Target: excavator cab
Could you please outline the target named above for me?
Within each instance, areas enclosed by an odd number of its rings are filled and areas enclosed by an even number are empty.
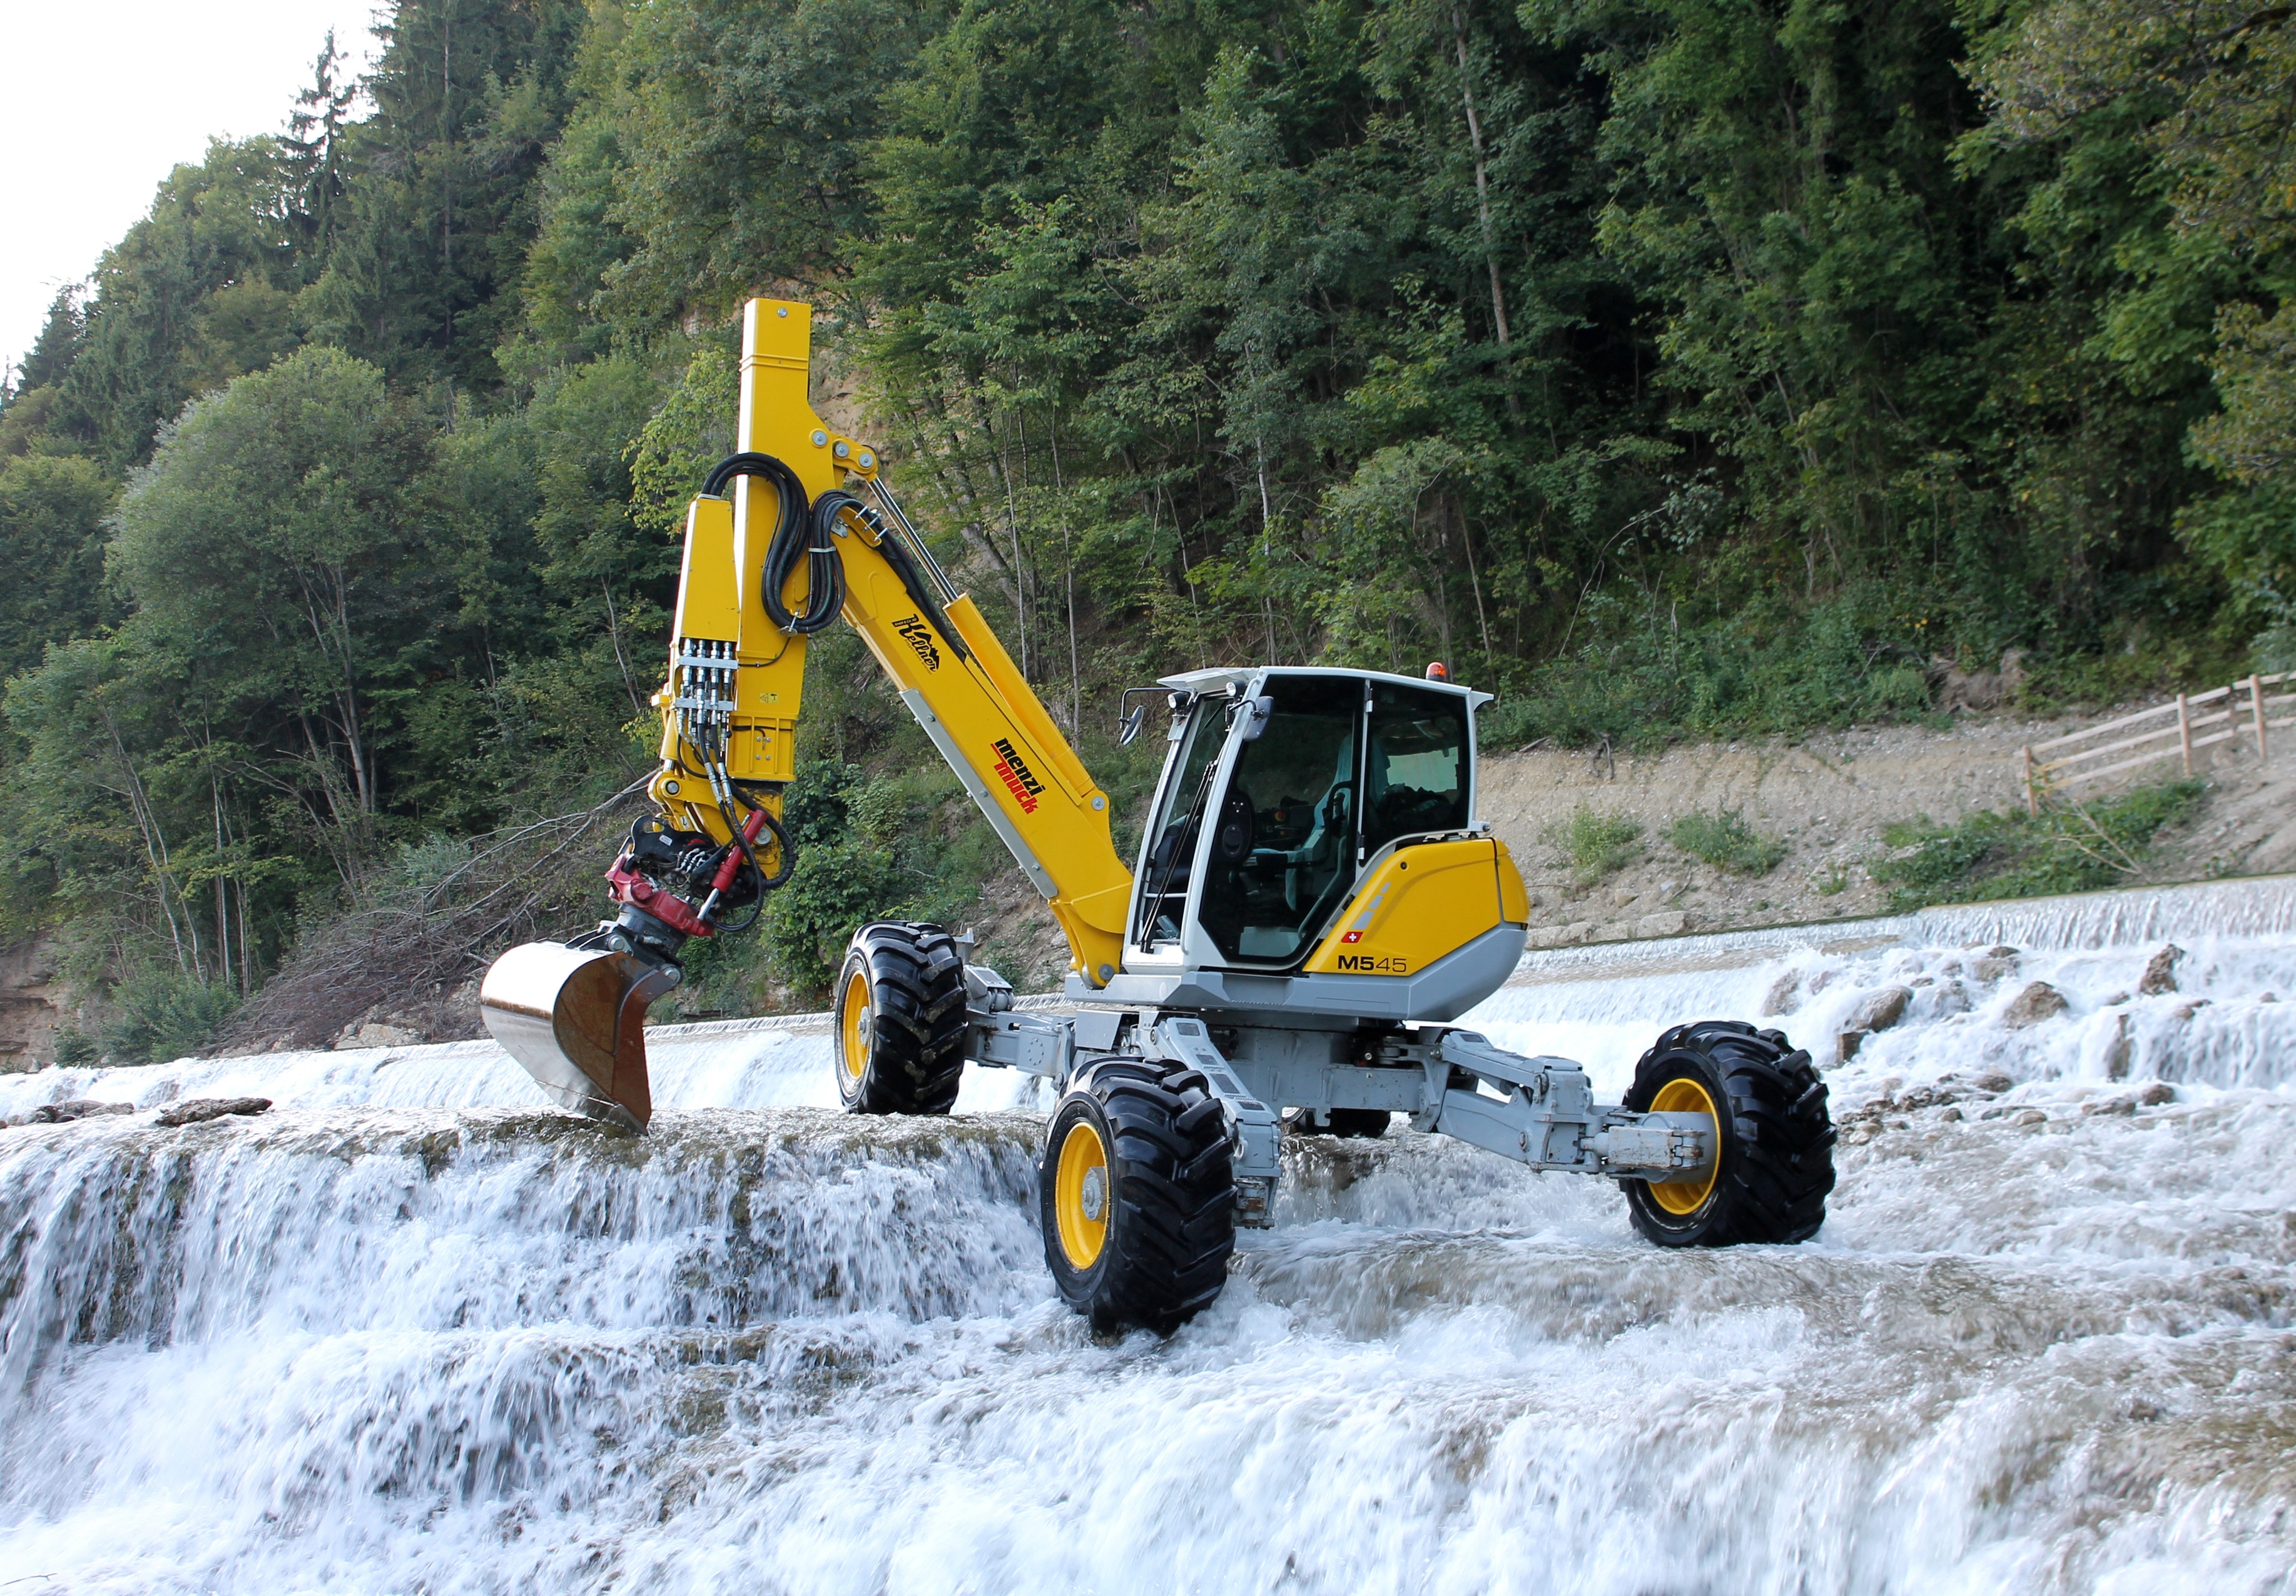
[[[1519,872],[1475,814],[1473,713],[1490,696],[1444,683],[1365,671],[1267,667],[1196,672],[1164,679],[1173,709],[1169,755],[1144,830],[1121,974],[1108,987],[1111,997],[1214,1006],[1213,987],[1233,996],[1233,976],[1417,975],[1441,965],[1452,978],[1413,1008],[1469,1006],[1504,978],[1521,950],[1526,909]],[[1322,1007],[1317,982],[1293,981],[1283,1005]],[[1413,898],[1443,907],[1425,916],[1401,913]],[[1343,990],[1334,1000],[1352,1008],[1359,994]]]

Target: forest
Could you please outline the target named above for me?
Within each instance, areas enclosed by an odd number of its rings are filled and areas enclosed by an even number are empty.
[[[355,80],[331,42],[272,136],[224,143],[176,168],[0,388],[0,937],[57,937],[83,1011],[67,1056],[165,1057],[284,1019],[276,994],[305,970],[294,1025],[340,1024],[373,979],[463,981],[505,938],[592,920],[623,793],[647,767],[684,500],[730,443],[739,303],[759,291],[801,298],[906,501],[1111,790],[1133,794],[1149,773],[1113,743],[1116,693],[1175,669],[1260,659],[1417,670],[1430,659],[1495,693],[1486,744],[1654,743],[1932,716],[1931,674],[2021,651],[2028,707],[2098,702],[2296,662],[2296,41],[2289,8],[2194,0],[405,0],[381,12],[374,66]],[[818,653],[791,814],[806,854],[754,945],[710,950],[691,1000],[736,1011],[816,994],[843,934],[865,916],[963,913],[1003,860],[849,640]]]

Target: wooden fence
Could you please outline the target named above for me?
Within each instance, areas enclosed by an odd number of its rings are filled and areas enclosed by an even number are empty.
[[[2179,694],[2175,700],[2022,749],[2024,783],[2030,814],[2036,814],[2047,795],[2164,758],[2180,757],[2184,775],[2192,775],[2194,750],[2246,736],[2252,738],[2260,762],[2267,757],[2269,731],[2296,726],[2296,672],[2258,675],[2197,695]],[[2116,732],[2125,734],[2096,746],[2077,747]],[[2061,750],[2070,750],[2045,761],[2036,757]]]

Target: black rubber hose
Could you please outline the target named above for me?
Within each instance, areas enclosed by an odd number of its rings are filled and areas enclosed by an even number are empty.
[[[865,502],[842,490],[831,490],[814,503],[813,513],[816,543],[834,536],[840,513],[849,511],[867,525],[878,538],[878,548],[896,573],[908,596],[959,659],[968,659],[971,655],[933,598],[907,548]]]
[[[780,850],[781,868],[778,873],[768,878],[759,864],[749,839],[740,826],[733,823],[730,812],[720,809],[732,832],[734,846],[739,847],[748,865],[758,878],[758,893],[747,919],[738,924],[717,927],[715,930],[721,935],[737,935],[753,929],[761,916],[768,893],[786,883],[794,871],[794,851],[783,827],[770,811],[758,808]]]
[[[793,471],[775,457],[750,451],[730,456],[710,471],[701,490],[705,495],[718,496],[736,476],[756,476],[768,480],[775,488],[781,512],[766,556],[760,600],[768,618],[787,634],[806,634],[822,630],[837,618],[844,604],[843,569],[827,534],[818,530],[807,494]],[[808,593],[804,611],[793,615],[783,602],[783,592],[801,555],[809,556]]]

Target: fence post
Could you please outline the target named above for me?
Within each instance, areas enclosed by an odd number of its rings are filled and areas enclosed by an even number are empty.
[[[2186,694],[2180,692],[2176,697],[2184,776],[2189,779],[2192,774],[2192,744]]]
[[[2260,766],[2267,760],[2267,729],[2259,675],[2253,672],[2249,681],[2254,731]]]
[[[2035,783],[2035,766],[2031,749],[2029,744],[2022,749],[2024,786],[2030,818],[2038,818],[2038,805]]]

